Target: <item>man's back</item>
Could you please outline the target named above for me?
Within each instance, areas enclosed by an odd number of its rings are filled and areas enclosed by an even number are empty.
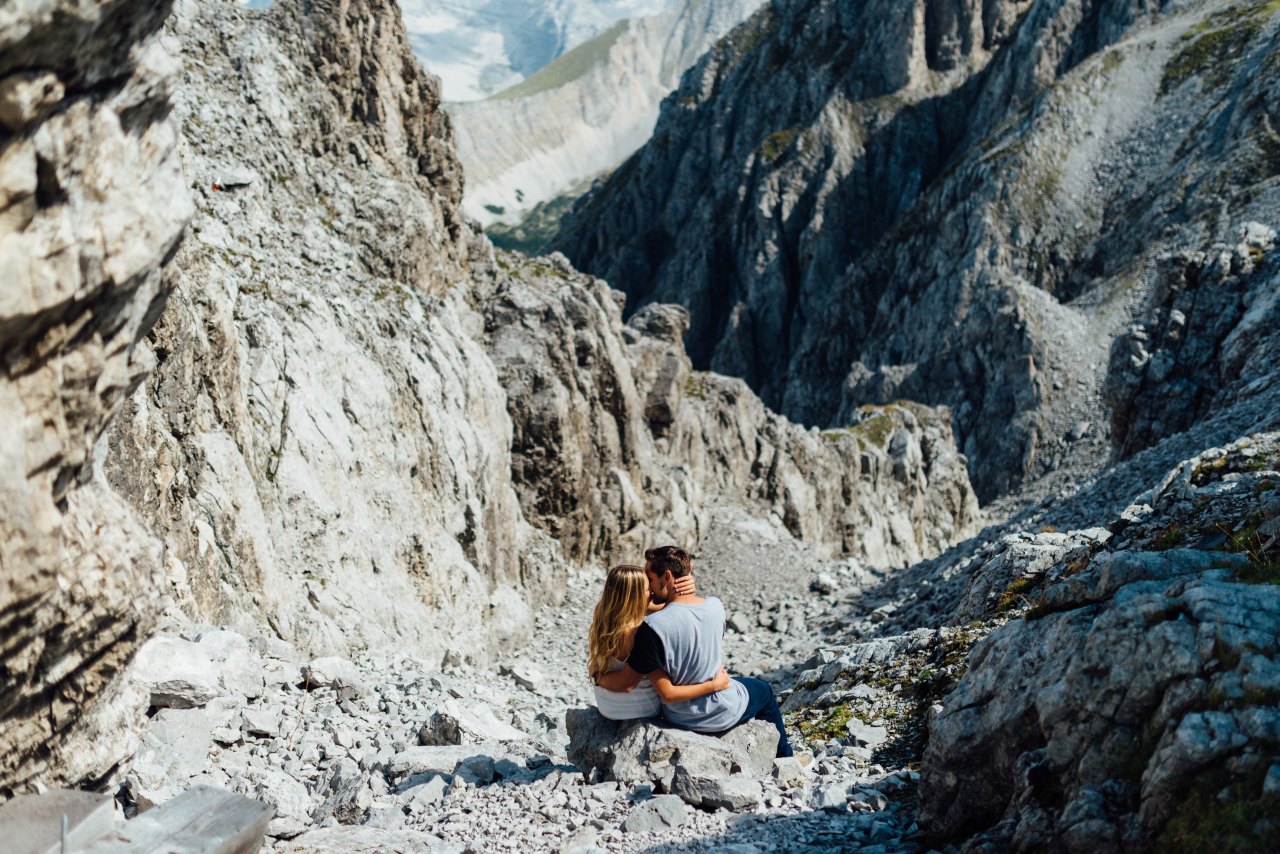
[[[664,669],[676,685],[690,685],[712,679],[722,664],[722,640],[725,624],[724,606],[718,598],[710,597],[698,603],[672,602],[661,610],[645,618],[645,626],[638,633],[630,664],[643,674],[659,668]],[[663,706],[664,716],[677,726],[701,732],[719,732],[735,726],[747,706],[748,696],[745,687],[735,681],[727,689],[696,699]]]

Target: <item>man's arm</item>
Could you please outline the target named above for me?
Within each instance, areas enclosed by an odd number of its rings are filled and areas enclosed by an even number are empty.
[[[647,675],[663,703],[672,703],[696,699],[728,688],[731,681],[725,669],[721,668],[713,679],[692,685],[675,685],[665,670],[655,670]]]

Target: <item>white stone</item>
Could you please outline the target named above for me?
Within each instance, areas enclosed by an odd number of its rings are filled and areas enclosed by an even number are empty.
[[[870,748],[878,747],[888,739],[888,730],[884,727],[865,724],[855,718],[849,720],[846,725],[849,738],[855,745]]]
[[[137,654],[130,671],[130,677],[150,693],[150,703],[154,707],[188,708],[202,705],[222,693],[217,665],[201,651],[197,645],[176,636],[160,633],[144,644]]]
[[[528,740],[528,734],[498,720],[488,704],[477,702],[466,703],[453,699],[445,701],[423,726],[419,733],[420,742],[427,745],[464,744]]]

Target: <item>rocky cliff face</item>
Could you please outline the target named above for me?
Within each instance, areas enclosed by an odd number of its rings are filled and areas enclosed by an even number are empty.
[[[225,4],[182,5],[170,25],[190,59],[177,100],[185,138],[184,165],[200,209],[174,264],[175,293],[149,342],[158,364],[144,391],[133,398],[111,437],[108,476],[164,538],[171,595],[190,614],[250,631],[264,626],[316,654],[401,643],[441,656],[447,644],[479,654],[523,631],[529,617],[521,578],[540,551],[510,486],[510,426],[500,385],[481,347],[466,334],[480,321],[461,295],[473,256],[488,251],[457,210],[462,185],[447,118],[438,108],[437,82],[423,73],[409,51],[395,7],[386,3],[276,5],[256,14]],[[544,591],[555,591],[555,561],[544,561]]]
[[[613,170],[648,139],[657,120],[659,104],[678,84],[682,73],[723,36],[760,6],[760,0],[685,0],[658,14],[623,21],[563,56],[523,82],[484,100],[449,105],[458,133],[458,155],[466,169],[468,180],[464,210],[484,225],[519,223],[535,206],[574,191],[601,174]]]
[[[125,502],[103,484],[98,440],[127,396],[154,363],[147,348],[138,346],[164,304],[162,272],[193,210],[176,154],[177,125],[168,117],[175,58],[158,36],[169,4],[100,3],[9,3],[0,11],[0,790],[36,777],[51,782],[100,778],[110,771],[136,722],[113,718],[118,713],[109,698],[120,689],[115,679],[149,631],[158,608],[158,545]],[[139,717],[136,704],[119,718]]]
[[[167,627],[221,624],[268,645],[282,637],[308,655],[400,648],[431,662],[486,661],[526,637],[535,610],[561,598],[569,563],[629,558],[658,535],[697,544],[708,505],[722,501],[778,522],[826,550],[852,549],[878,564],[904,563],[971,531],[977,508],[945,417],[924,406],[868,414],[868,436],[819,436],[773,415],[739,382],[691,372],[679,337],[689,318],[680,308],[655,308],[624,328],[619,295],[556,258],[509,267],[460,213],[461,177],[436,82],[412,59],[394,3],[354,3],[280,3],[258,12],[227,2],[128,11],[113,5],[6,10],[3,82],[3,270],[17,283],[4,302],[5,418],[23,432],[5,451],[3,786],[106,779],[131,748],[148,696],[114,681],[161,612]]]
[[[922,823],[936,838],[967,839],[970,851],[984,844],[1027,851],[1041,845],[1064,851],[1158,849],[1215,842],[1253,849],[1274,830],[1265,822],[1280,795],[1280,715],[1276,708],[1276,632],[1280,622],[1276,549],[1280,510],[1276,495],[1277,433],[1247,437],[1188,459],[1105,528],[1035,537],[981,562],[969,587],[990,592],[967,600],[962,618],[1016,617],[974,647],[959,685],[931,714],[921,777]]]
[[[1146,296],[1161,278],[1161,254],[1238,240],[1238,226],[1276,210],[1273,75],[1256,73],[1275,62],[1276,17],[1268,3],[1194,4],[1163,13],[1158,5],[1117,0],[975,4],[920,2],[908,8],[792,0],[765,7],[692,69],[666,103],[653,139],[568,216],[557,243],[574,262],[626,291],[636,308],[651,300],[681,302],[693,312],[690,349],[695,365],[743,377],[772,405],[801,422],[838,426],[862,404],[903,397],[950,405],[978,492],[987,500],[1074,459],[1105,460],[1110,449],[1103,392],[1112,338],[1136,320],[1156,323]],[[1131,453],[1141,444],[1126,431],[1115,443],[1117,453]]]
[[[1164,436],[1184,431],[1210,413],[1266,404],[1274,396],[1278,379],[1276,354],[1280,345],[1276,338],[1277,298],[1280,269],[1273,256],[1275,230],[1257,222],[1243,226],[1238,243],[1213,245],[1202,251],[1185,251],[1158,258],[1154,285],[1140,321],[1113,340],[1104,392],[1111,409],[1112,435],[1119,456],[1126,457],[1158,443]]]
[[[946,411],[913,405],[869,407],[855,428],[824,434],[797,426],[769,411],[742,381],[693,371],[681,340],[690,319],[681,307],[652,305],[621,324],[622,295],[572,269],[562,257],[532,260],[504,254],[483,298],[487,346],[506,391],[514,428],[512,476],[528,519],[551,533],[574,559],[608,555],[616,562],[633,559],[648,544],[660,541],[699,542],[706,525],[705,509],[713,504],[740,507],[760,519],[774,519],[795,538],[818,545],[827,553],[852,553],[880,567],[903,566],[976,531],[977,505],[952,439]]]

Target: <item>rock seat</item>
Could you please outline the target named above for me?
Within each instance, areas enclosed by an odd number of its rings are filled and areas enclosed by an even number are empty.
[[[621,782],[646,781],[657,791],[676,794],[692,805],[710,809],[723,808],[738,810],[755,806],[761,800],[758,779],[771,772],[778,742],[777,731],[765,721],[750,721],[719,737],[690,732],[653,721],[613,721],[603,717],[595,707],[569,709],[565,719],[570,742],[567,751],[569,760],[590,779]]]

